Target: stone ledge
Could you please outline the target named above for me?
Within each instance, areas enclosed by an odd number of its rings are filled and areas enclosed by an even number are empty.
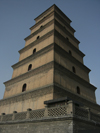
[[[54,66],[55,72],[62,73],[64,75],[68,74],[66,75],[69,77],[70,77],[76,81],[80,82],[82,84],[90,89],[92,89],[94,92],[97,88],[91,84],[80,77],[72,72],[72,71],[69,70],[56,62],[55,62]]]
[[[100,105],[96,104],[97,103],[91,102],[91,101],[84,98],[79,95],[76,94],[71,91],[67,88],[65,88],[62,86],[56,83],[54,85],[54,93],[61,93],[60,94],[62,97],[67,96],[68,96],[68,98],[73,100],[74,102],[78,103],[82,103],[82,106],[84,104],[86,106],[92,109],[94,109],[100,112]],[[60,91],[61,92],[59,92],[59,91]]]
[[[55,44],[54,48],[55,52],[56,52],[60,55],[62,55],[65,59],[67,57],[73,64],[73,62],[78,66],[79,66],[88,73],[91,71],[91,70],[79,61],[74,57],[69,55],[69,53],[64,50],[64,49],[59,46],[60,45]]]
[[[86,109],[79,107],[78,108],[72,100],[71,100],[67,102],[67,105],[51,107],[46,107],[42,109],[35,110],[27,109],[27,111],[23,112],[19,112],[18,114],[15,110],[13,113],[14,114],[7,114],[7,115],[3,113],[2,114],[0,117],[0,122],[1,124],[22,123],[30,122],[34,123],[39,122],[58,121],[73,120],[86,123],[86,122],[92,125],[94,125],[94,124],[98,126],[99,125],[100,127],[100,115],[98,115],[92,112],[91,111],[90,109]]]
[[[30,123],[43,122],[55,121],[59,121],[60,119],[60,121],[67,120],[73,120],[73,117],[71,116],[67,116],[65,117],[55,117],[51,118],[53,117],[49,118],[45,118],[37,119],[33,120],[35,119],[29,120],[30,119],[24,120],[13,121],[5,122],[0,122],[0,125],[3,124],[1,125],[6,124],[11,124],[24,123]]]
[[[46,24],[41,28],[40,28],[36,31],[31,34],[24,39],[26,41],[31,38],[35,35],[39,33],[44,30],[44,29],[48,27],[54,23],[54,19],[52,20]]]
[[[37,40],[36,40],[23,48],[17,52],[21,53],[20,54],[25,51],[36,45],[49,37],[53,35],[54,35],[54,30],[51,30],[51,31],[41,37]]]
[[[22,120],[14,121],[4,122],[0,122],[0,125],[11,124],[20,124],[23,123],[21,124],[28,123],[33,123],[44,122],[48,122],[52,121],[50,122],[56,121],[60,121],[71,120],[81,122],[83,122],[90,125],[99,126],[100,128],[100,123],[90,120],[87,120],[73,116],[66,116],[62,117],[55,117],[51,118],[53,117],[49,118],[44,118],[32,120],[26,119],[28,120]]]
[[[9,80],[5,82],[4,81],[5,86],[8,86],[15,83],[28,78],[32,76],[33,76],[33,73],[35,75],[44,71],[44,72],[51,69],[52,67],[53,69],[54,64],[52,60],[51,62],[50,62],[39,67],[25,73],[16,77]]]
[[[39,95],[39,96],[42,95],[50,93],[54,90],[52,90],[53,88],[53,84],[49,84],[51,85],[44,86],[39,88],[37,88],[34,90],[29,91],[16,95],[15,95],[11,97],[10,97],[0,100],[0,106],[13,103],[21,101],[32,98],[33,97],[35,97]],[[38,90],[38,94],[37,92]]]
[[[13,70],[14,69],[32,60],[33,60],[42,55],[49,52],[49,51],[53,50],[54,46],[54,43],[51,44],[44,48],[34,54],[33,54],[22,60],[13,65],[12,66]]]

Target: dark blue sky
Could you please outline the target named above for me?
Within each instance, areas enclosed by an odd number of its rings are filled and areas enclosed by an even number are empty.
[[[92,70],[89,75],[90,77],[90,83],[94,85],[98,88],[96,91],[96,95],[97,103],[100,104],[100,85],[99,81],[100,67],[100,58],[99,60],[100,54],[100,4],[100,0],[0,0],[0,69],[0,99],[2,99],[5,88],[4,84],[2,83],[10,79],[11,79],[12,74],[13,70],[11,67],[13,64],[17,63],[19,58],[19,54],[18,51],[22,48],[24,47],[25,43],[24,38],[28,36],[30,32],[29,28],[33,25],[35,24],[34,18],[35,18],[52,5],[55,4],[72,20],[71,26],[76,30],[75,36],[80,42],[79,49],[86,55],[84,58],[84,64]]]

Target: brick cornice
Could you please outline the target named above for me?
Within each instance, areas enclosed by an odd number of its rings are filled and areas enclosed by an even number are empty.
[[[66,32],[66,35],[70,36],[71,40],[72,38],[74,42],[75,41],[77,44],[78,45],[80,43],[69,31],[56,20],[55,19],[55,23],[65,34]]]
[[[52,20],[46,24],[42,26],[44,27],[41,28],[41,27],[37,30],[24,39],[26,41],[31,38],[35,35],[39,33],[44,30],[44,29],[48,27],[54,23],[54,19]]]
[[[25,59],[19,62],[14,65],[13,66],[14,69],[27,62],[28,61],[32,60],[38,57],[39,56],[40,56],[45,53],[53,49],[54,47],[54,50],[60,54],[62,56],[68,58],[73,62],[81,67],[86,71],[89,72],[89,69],[77,60],[73,57],[69,55],[66,51],[61,48],[56,44],[52,44],[42,50],[36,53],[36,55],[32,55]],[[18,76],[19,77],[22,75]],[[74,75],[76,75],[75,73]]]
[[[54,30],[53,30],[49,32],[48,33],[41,37],[37,40],[31,43],[20,50],[19,51],[20,54],[25,51],[36,45],[46,39],[52,35],[54,35]]]
[[[83,53],[78,49],[70,42],[65,38],[56,30],[55,29],[54,36],[55,36],[62,40],[62,41],[76,52],[82,57],[84,57],[86,55]]]
[[[33,98],[38,97],[43,95],[48,94],[53,92],[53,85],[52,84],[50,85],[44,86],[40,88],[37,88],[34,90],[23,92],[21,94],[15,95],[11,97],[10,97],[0,100],[0,106],[14,103],[21,101],[22,101]]]
[[[54,43],[51,44],[37,52],[36,53],[31,55],[24,59],[13,65],[12,68],[14,69],[30,61],[35,59],[40,56],[50,51],[54,48]]]
[[[39,25],[41,25],[41,23],[42,23],[53,15],[54,15],[54,11],[53,11],[41,20],[31,27],[30,26],[30,30],[32,30]]]
[[[97,88],[91,84],[80,77],[72,72],[61,65],[56,62],[54,62],[54,68],[55,72],[57,72],[61,73],[66,76],[66,75],[71,78],[78,82],[84,86],[88,87],[88,89],[92,89],[94,92]]]
[[[96,104],[97,103],[92,102],[89,100],[82,97],[80,96],[82,95],[78,95],[74,93],[68,89],[67,89],[60,85],[56,83],[54,83],[54,88],[55,89],[59,89],[57,91],[55,90],[54,90],[54,92],[55,94],[55,91],[57,92],[60,93],[60,92],[63,94],[61,94],[63,98],[63,95],[68,96],[69,99],[73,99],[72,100],[77,102],[80,103],[84,104],[86,106],[96,110],[100,111],[100,105]]]
[[[54,12],[54,6],[56,5],[53,5],[50,7],[38,16],[34,19],[36,21],[46,15],[46,17],[48,16],[46,14],[48,13],[53,9]]]
[[[79,67],[81,68],[85,71],[89,73],[91,70],[79,61],[68,53],[58,45],[56,43],[54,46],[54,49],[57,53],[65,58],[67,58],[72,62],[76,64],[77,66],[81,66]]]
[[[55,31],[55,36],[62,40],[62,41],[76,52],[78,53],[76,54],[78,54],[82,57],[84,57],[86,55],[83,53],[72,44],[65,38],[56,30]]]
[[[61,38],[66,41],[66,40],[58,31],[54,29],[54,30],[53,30],[41,37],[37,40],[24,47],[23,49],[19,50],[19,52],[20,54],[25,51],[29,49],[33,46],[42,41],[54,33],[55,30],[55,34],[55,35],[59,36]],[[43,30],[47,27],[53,23],[57,24],[60,28],[61,27],[64,32],[67,32],[68,35],[72,37],[70,38],[73,38],[75,42],[76,41],[78,43],[76,38],[72,35],[70,34],[72,33],[70,33],[66,30],[65,29],[60,23],[53,19],[53,20],[48,23],[44,26],[32,34],[27,37],[26,40],[31,38],[32,37],[36,34]],[[84,54],[80,51],[72,44],[69,42],[68,45],[78,52],[83,58]]]
[[[65,15],[67,14],[64,14],[55,4],[55,10],[57,13],[58,11],[60,15],[63,19],[64,17],[67,24],[68,22],[69,26],[72,21]]]
[[[44,122],[48,124],[50,122],[55,122],[60,121],[62,124],[64,120],[65,121],[66,121],[67,124],[69,120],[74,123],[74,127],[76,123],[77,124],[76,122],[80,122],[84,124],[84,123],[88,125],[89,127],[90,125],[95,127],[96,128],[93,130],[98,131],[99,131],[100,125],[100,123],[92,120],[88,120],[77,116],[73,116],[73,114],[70,115],[65,116],[53,117],[49,117],[45,118],[47,117],[39,118],[31,119],[17,120],[13,121],[15,120],[11,121],[2,121],[1,120],[0,125],[3,126],[7,125],[5,126],[9,125],[13,126],[17,124],[17,125],[21,125],[20,126],[24,124],[25,125],[29,124],[38,123],[39,124],[43,122],[44,124]],[[97,127],[99,129],[95,130]],[[80,131],[79,129],[78,131]],[[82,131],[84,131],[83,129]],[[90,129],[89,131],[91,131]]]
[[[89,126],[91,125],[91,126],[95,126],[95,129],[92,129],[90,130],[88,129],[88,132],[89,132],[93,130],[95,131],[95,133],[96,133],[96,131],[99,131],[99,129],[96,129],[97,128],[100,127],[100,123],[92,120],[88,120],[77,116],[75,116],[73,118],[74,124],[75,122],[81,122],[81,123],[84,123],[87,124]],[[83,129],[84,133],[86,132]],[[78,132],[82,130],[78,130]],[[75,126],[75,125],[74,125]],[[75,127],[74,128],[75,128]]]
[[[53,9],[54,12],[59,12],[60,16],[65,18],[66,21],[69,25],[72,21],[58,8],[55,4],[53,5],[41,14],[37,17],[34,19],[36,21],[44,16]],[[47,17],[47,16],[46,15],[46,17]]]
[[[51,62],[50,62],[46,64],[34,69],[23,74],[14,78],[12,78],[12,79],[5,82],[4,81],[5,86],[8,86],[20,81],[21,81],[30,77],[39,73],[43,73],[41,72],[46,71],[54,67],[54,65],[53,61]]]
[[[62,13],[63,13],[64,16],[66,16],[68,21],[71,22],[71,20],[59,9],[57,9],[59,8],[55,6],[55,8],[56,10],[49,13],[51,14],[49,14],[41,20],[31,27],[30,30],[32,30],[39,25],[42,25],[40,24],[49,18],[49,17],[55,14],[56,17],[60,19],[59,20],[63,21],[64,24],[67,25],[67,26],[74,34],[75,30],[65,21],[67,20],[65,20],[55,11],[58,10]]]
[[[76,31],[67,23],[66,22],[56,11],[55,13],[55,17],[56,17],[68,27],[72,32],[73,33]],[[57,22],[56,18],[55,19]]]

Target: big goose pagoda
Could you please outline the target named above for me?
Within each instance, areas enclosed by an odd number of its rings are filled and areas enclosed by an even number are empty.
[[[0,100],[0,133],[48,133],[82,133],[89,133],[96,132],[100,133],[100,106],[96,102],[95,91],[97,88],[90,83],[89,79],[89,75],[90,69],[84,65],[83,61],[84,53],[79,50],[79,43],[78,39],[74,37],[75,30],[70,26],[71,21],[56,5],[52,5],[51,7],[35,18],[35,24],[30,28],[31,34],[25,38],[25,47],[19,50],[20,57],[18,62],[12,66],[13,70],[12,78],[4,83],[5,85],[5,90],[3,99]]]

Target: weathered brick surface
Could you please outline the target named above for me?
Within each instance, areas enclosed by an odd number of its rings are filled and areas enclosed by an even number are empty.
[[[98,125],[95,121],[94,123],[88,122],[81,120],[74,120],[73,125],[73,129],[74,133],[82,133],[79,131],[81,131],[85,133],[85,131],[88,131],[93,130],[94,132],[92,133],[96,133],[96,130],[100,130],[100,125]],[[90,132],[89,131],[89,133],[90,133]]]
[[[15,123],[11,124],[8,124],[0,125],[0,133],[73,133],[73,124],[72,120],[66,120],[62,121],[52,121],[46,122],[30,123],[25,123],[13,124]]]

